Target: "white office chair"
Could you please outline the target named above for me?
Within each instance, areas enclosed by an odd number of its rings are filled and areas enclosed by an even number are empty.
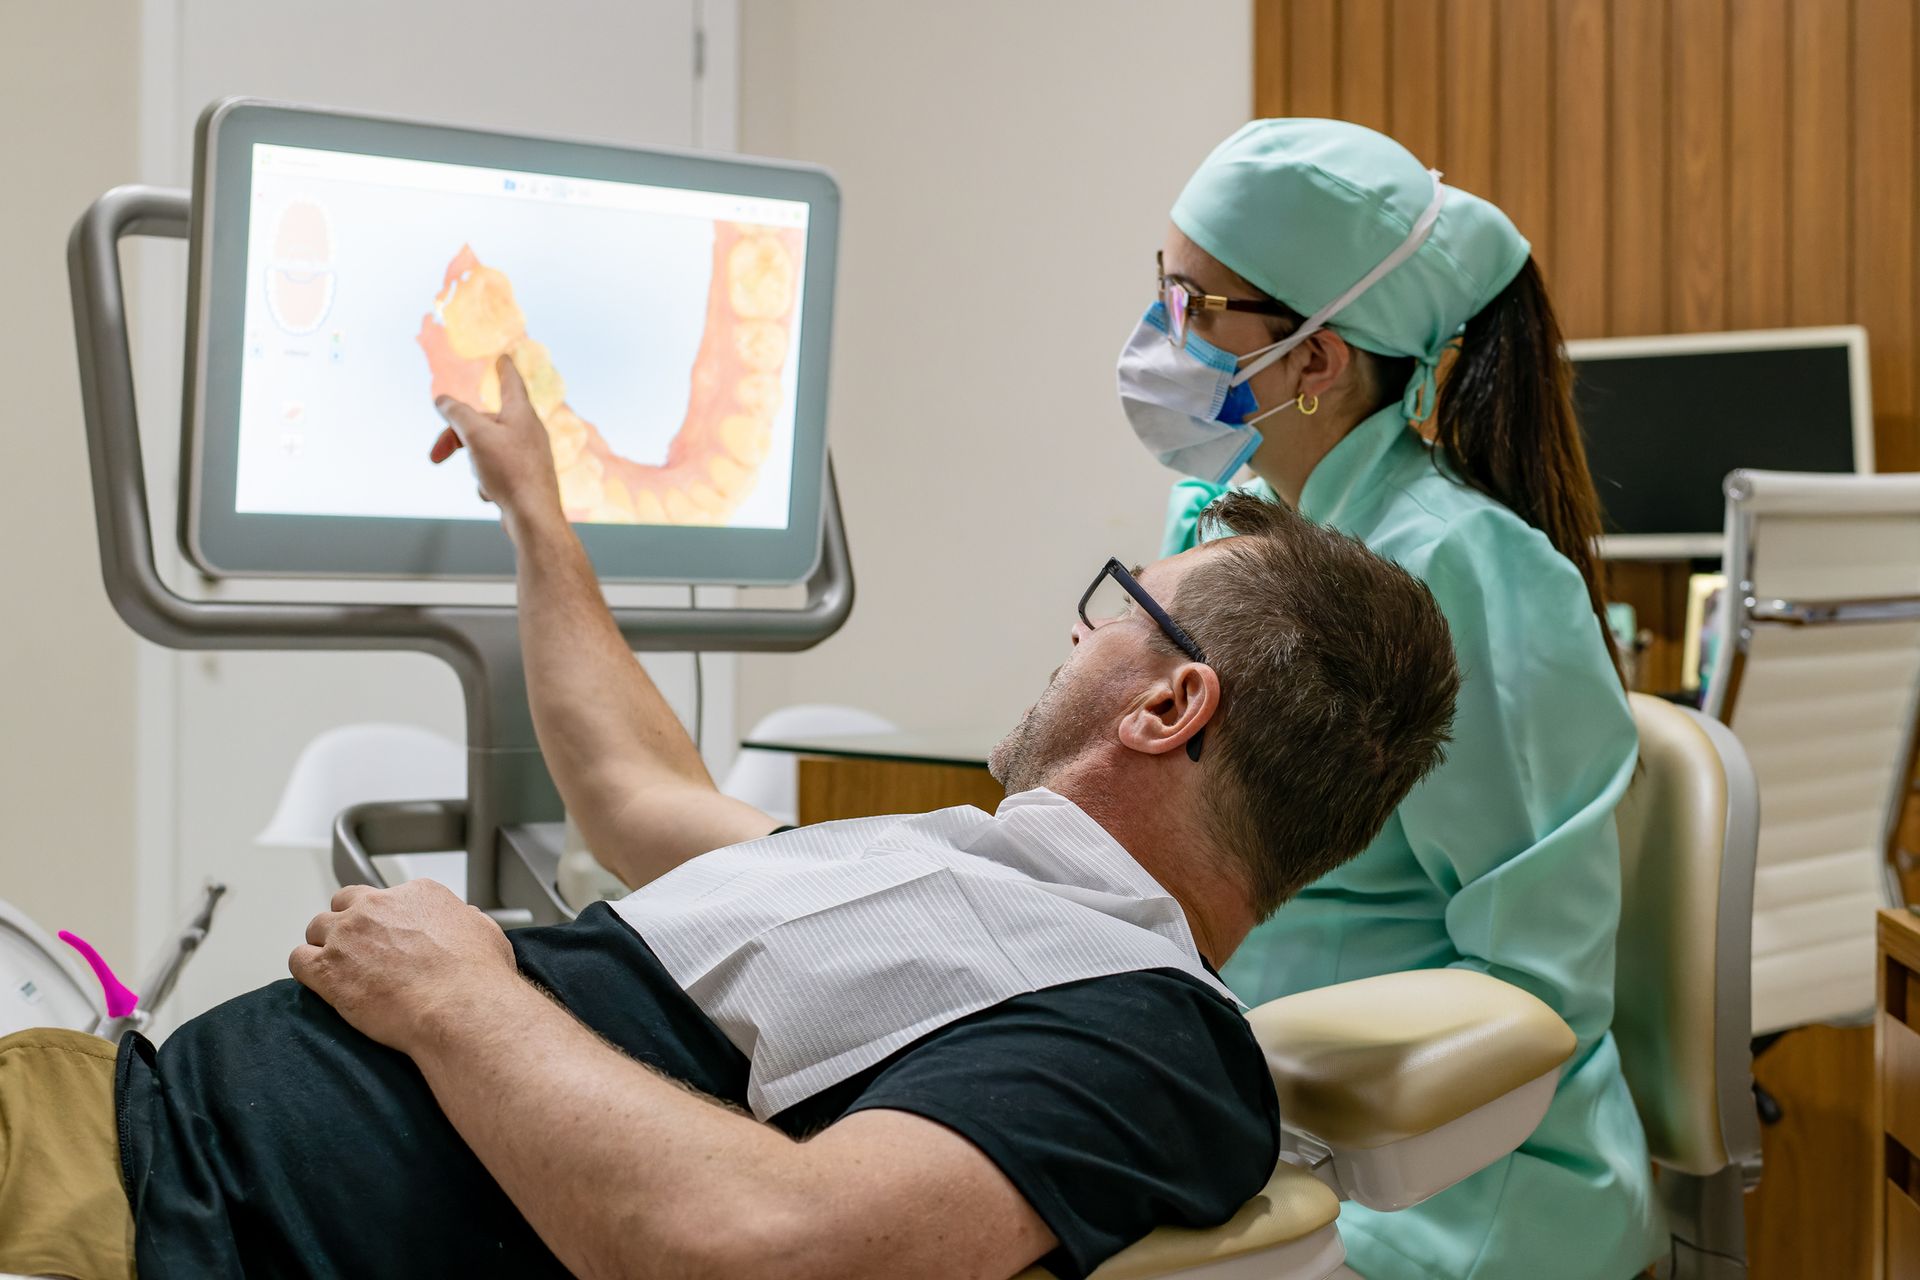
[[[343,725],[323,731],[303,748],[292,769],[275,812],[256,840],[259,845],[330,850],[334,820],[343,808],[362,802],[411,799],[421,796],[457,798],[465,795],[467,762],[465,745],[414,724],[372,722]]]
[[[343,809],[356,804],[430,797],[458,800],[467,794],[467,751],[465,745],[423,727],[401,723],[367,722],[334,727],[319,734],[303,748],[292,769],[273,816],[254,841],[264,847],[310,851],[329,867],[335,819]],[[437,879],[464,897],[465,854],[452,851],[391,855],[390,884],[421,877]]]
[[[1754,869],[1759,818],[1759,797],[1746,754],[1728,727],[1695,712],[1638,693],[1631,698],[1640,738],[1640,766],[1618,812],[1622,865],[1622,913],[1617,952],[1613,1033],[1658,1173],[1656,1184],[1674,1236],[1666,1273],[1676,1280],[1732,1280],[1746,1275],[1743,1192],[1759,1178],[1760,1138],[1753,1086],[1750,1030]]]
[[[1875,1005],[1875,910],[1902,900],[1886,856],[1911,773],[1916,690],[1920,690],[1920,476],[1858,476],[1736,471],[1726,479],[1728,590],[1722,593],[1719,648],[1708,686],[1706,712],[1734,729],[1751,760],[1763,804],[1754,895],[1751,1031],[1756,1037],[1815,1022],[1865,1022]]]
[[[1436,1194],[1515,1149],[1538,1126],[1576,1041],[1567,1025],[1537,998],[1487,975],[1463,969],[1437,969],[1382,975],[1304,992],[1262,1005],[1247,1015],[1272,1071],[1283,1119],[1282,1158],[1267,1186],[1223,1226],[1207,1230],[1161,1228],[1111,1258],[1093,1273],[1095,1280],[1136,1280],[1176,1276],[1184,1280],[1319,1280],[1350,1275],[1336,1225],[1342,1198],[1384,1210],[1402,1209]],[[1035,1266],[1017,1280],[1046,1280],[1050,1273]]]

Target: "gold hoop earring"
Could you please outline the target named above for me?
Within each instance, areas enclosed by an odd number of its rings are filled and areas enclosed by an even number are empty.
[[[1311,416],[1316,413],[1320,404],[1318,395],[1300,395],[1296,402],[1303,416]]]

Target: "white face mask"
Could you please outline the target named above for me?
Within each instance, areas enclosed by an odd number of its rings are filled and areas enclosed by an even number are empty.
[[[1123,408],[1139,439],[1161,462],[1178,472],[1223,485],[1250,459],[1263,438],[1254,424],[1298,402],[1290,400],[1261,412],[1247,382],[1286,355],[1424,244],[1438,219],[1446,195],[1438,171],[1430,171],[1434,186],[1433,198],[1400,245],[1340,295],[1312,315],[1280,341],[1241,356],[1221,350],[1188,331],[1183,348],[1171,346],[1165,305],[1157,301],[1149,308],[1118,358],[1118,382]]]
[[[1286,402],[1262,413],[1246,381],[1296,344],[1295,334],[1241,358],[1217,348],[1188,330],[1183,348],[1169,343],[1165,306],[1156,300],[1139,323],[1118,361],[1118,390],[1125,414],[1140,440],[1165,465],[1184,474],[1223,484],[1242,468],[1263,439],[1253,425],[1294,402]],[[1240,360],[1254,361],[1243,369]]]

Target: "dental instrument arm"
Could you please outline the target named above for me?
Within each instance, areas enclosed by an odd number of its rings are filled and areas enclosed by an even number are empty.
[[[889,1109],[860,1110],[802,1143],[654,1072],[602,1041],[520,975],[507,939],[490,919],[429,880],[388,889],[343,888],[290,959],[290,970],[360,1031],[412,1057],[449,1120],[552,1251],[577,1276],[801,1280],[904,1276],[1003,1280],[1054,1247],[1053,1233],[996,1165],[958,1133],[923,1117]]]
[[[598,859],[631,886],[638,886],[711,849],[766,835],[778,825],[763,812],[718,793],[693,742],[625,642],[605,602],[588,556],[563,513],[547,432],[534,412],[513,363],[504,356],[498,363],[503,408],[493,416],[445,397],[436,403],[450,425],[433,448],[432,460],[442,462],[464,445],[470,453],[483,495],[498,504],[516,551],[520,635],[534,726],[543,755],[564,802]]]

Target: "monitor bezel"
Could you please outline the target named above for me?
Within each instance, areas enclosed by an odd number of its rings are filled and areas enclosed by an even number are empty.
[[[1875,466],[1873,427],[1866,329],[1856,325],[1827,326],[1628,337],[1573,339],[1564,344],[1569,361],[1586,361],[1637,357],[1744,352],[1763,350],[1844,348],[1847,352],[1855,474],[1872,474]],[[1725,531],[1708,534],[1602,534],[1597,547],[1602,558],[1626,560],[1677,560],[1723,558]]]
[[[239,385],[253,144],[265,143],[503,168],[567,178],[593,178],[803,201],[810,204],[801,310],[788,525],[781,529],[736,529],[704,526],[575,524],[599,576],[606,581],[786,585],[806,580],[820,562],[827,476],[826,399],[839,218],[839,186],[820,166],[476,128],[253,98],[230,98],[208,106],[196,130],[181,468],[180,543],[189,560],[212,579],[367,579],[497,581],[514,577],[514,549],[496,521],[243,513],[233,510],[238,444]]]

